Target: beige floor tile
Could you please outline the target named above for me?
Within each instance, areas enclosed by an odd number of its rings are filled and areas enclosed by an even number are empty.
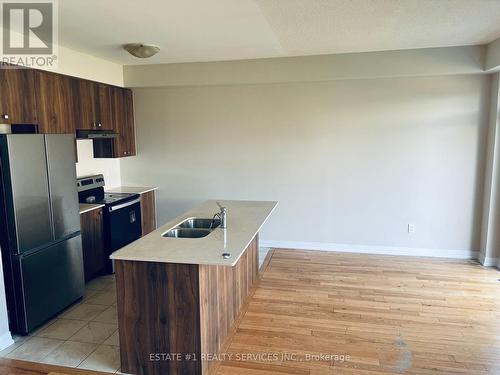
[[[114,275],[107,275],[92,280],[85,285],[87,286],[85,286],[87,290],[92,290],[101,291],[114,284]]]
[[[116,292],[107,290],[109,291],[101,291],[97,293],[91,297],[87,299],[86,298],[86,303],[93,304],[99,304],[109,306],[116,305]]]
[[[97,349],[84,360],[78,367],[79,368],[97,371],[102,371],[115,372],[119,370],[120,366],[120,361],[119,348],[114,346],[104,345],[100,345]]]
[[[117,324],[113,324],[96,322],[88,322],[88,323],[72,336],[71,335],[70,341],[75,341],[89,343],[101,344],[113,334],[117,329]]]
[[[81,303],[72,307],[72,308],[60,315],[61,318],[81,320],[89,321],[94,319],[108,308],[104,305],[97,305],[85,303]]]
[[[116,293],[116,283],[113,282],[113,283],[105,288],[104,291],[111,291]]]
[[[85,303],[88,299],[94,296],[100,292],[99,290],[86,289],[85,292],[85,293],[81,301]]]
[[[110,306],[105,310],[99,314],[99,315],[92,319],[92,321],[114,324],[118,324],[117,310],[117,306]]]
[[[57,319],[58,318],[55,318],[51,320],[42,325],[35,330],[31,332],[29,336],[35,336],[43,330],[45,329],[54,323]]]
[[[10,353],[24,343],[29,337],[30,336],[26,336],[14,335],[12,337],[14,342],[13,344],[6,348],[1,351],[0,352],[0,357],[4,357],[8,354]]]
[[[47,356],[40,362],[44,363],[63,366],[76,367],[85,359],[97,348],[98,344],[83,343],[70,341],[66,341],[56,348]]]
[[[57,340],[48,338],[34,337],[30,337],[17,348],[7,355],[5,356],[8,358],[30,361],[39,362],[45,358],[49,354],[64,342],[61,340]]]
[[[119,346],[119,331],[117,330],[107,339],[102,343],[106,345]]]
[[[64,319],[57,319],[54,323],[50,325],[36,334],[36,337],[39,337],[55,339],[65,340],[69,338],[75,334],[80,329],[85,326],[86,322],[85,321]]]

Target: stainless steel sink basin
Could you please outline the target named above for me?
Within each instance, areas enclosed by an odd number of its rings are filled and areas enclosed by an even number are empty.
[[[204,237],[208,235],[215,229],[221,225],[221,221],[219,219],[203,218],[188,218],[179,224],[175,227],[163,234],[163,237],[178,238],[200,238]]]
[[[212,231],[209,229],[201,229],[181,228],[177,228],[179,227],[172,229],[162,235],[165,237],[178,238],[201,238],[207,236]]]
[[[220,226],[221,222],[219,219],[199,218],[192,218],[186,220],[180,224],[179,223],[178,228],[184,228],[205,229],[214,229]]]

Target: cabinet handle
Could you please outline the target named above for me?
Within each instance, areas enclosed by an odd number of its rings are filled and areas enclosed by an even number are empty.
[[[7,114],[3,114],[2,113],[1,118],[5,120],[9,118],[9,115]]]
[[[102,127],[102,124],[100,123],[97,124],[98,127]]]

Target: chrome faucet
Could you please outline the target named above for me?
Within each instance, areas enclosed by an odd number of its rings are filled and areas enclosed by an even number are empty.
[[[227,208],[223,206],[217,201],[216,202],[216,203],[220,209],[220,212],[216,213],[213,218],[217,217],[220,219],[221,223],[220,227],[224,229],[228,228],[227,227]]]

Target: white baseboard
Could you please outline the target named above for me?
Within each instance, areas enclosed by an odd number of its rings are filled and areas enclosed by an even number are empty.
[[[262,240],[259,246],[266,247],[291,249],[310,250],[317,250],[339,252],[347,252],[386,255],[399,255],[408,256],[431,257],[466,259],[478,259],[479,252],[475,251],[444,249],[417,248],[382,246],[374,246],[330,243],[314,242],[286,241]]]
[[[5,332],[4,334],[0,336],[0,351],[8,347],[13,344],[14,344],[14,340],[13,340],[10,332]]]

